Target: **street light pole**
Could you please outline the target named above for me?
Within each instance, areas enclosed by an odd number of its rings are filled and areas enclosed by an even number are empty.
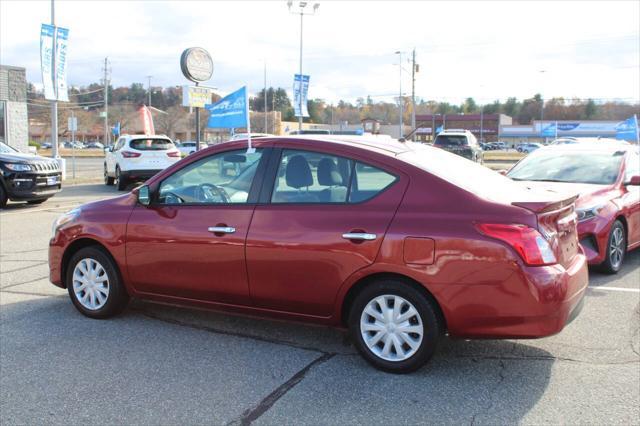
[[[51,131],[52,153],[53,158],[59,158],[58,149],[58,120],[57,97],[57,75],[56,70],[57,66],[56,61],[56,43],[54,41],[52,51],[52,76],[54,93],[55,99],[51,101]],[[53,26],[54,36],[54,40],[57,32],[55,25],[55,9],[54,0],[51,0],[51,25]]]
[[[300,41],[299,64],[299,74],[300,78],[299,85],[299,95],[298,102],[299,111],[298,128],[300,134],[302,130],[303,117],[302,112],[303,99],[302,92],[303,85],[302,78],[302,67],[303,63],[302,59],[303,49],[303,15],[314,15],[317,11],[319,7],[319,3],[315,3],[313,6],[313,12],[308,13],[304,13],[304,9],[307,5],[307,1],[299,1],[299,12],[291,12],[292,2],[293,1],[289,0],[287,3],[290,13],[300,14]]]
[[[151,107],[151,78],[154,76],[149,75],[147,76],[148,82],[148,107]]]
[[[403,138],[403,110],[402,87],[402,53],[403,52],[399,51],[394,52],[399,55],[399,138]]]

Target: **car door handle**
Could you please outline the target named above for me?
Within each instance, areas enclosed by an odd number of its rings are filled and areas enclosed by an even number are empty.
[[[350,240],[362,240],[371,241],[376,239],[377,235],[376,234],[368,233],[346,233],[342,235],[342,238]]]
[[[226,234],[235,233],[236,229],[234,227],[222,226],[217,226],[213,227],[209,227],[208,230],[209,232],[214,233]]]

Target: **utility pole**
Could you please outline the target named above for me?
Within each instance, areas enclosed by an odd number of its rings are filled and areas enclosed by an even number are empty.
[[[52,158],[59,158],[58,149],[58,121],[57,98],[57,76],[56,69],[57,71],[56,56],[56,39],[57,31],[55,25],[55,9],[54,0],[51,0],[51,24],[54,28],[54,39],[52,51],[52,76],[55,99],[51,101],[51,131],[52,153]]]
[[[103,93],[104,101],[104,145],[109,147],[109,138],[108,115],[108,88],[109,84],[108,73],[108,57],[105,57],[104,62],[104,69],[103,67],[104,75],[103,79],[104,89],[104,95]]]
[[[399,135],[398,139],[403,138],[403,109],[402,86],[402,53],[403,52],[399,51],[394,52],[399,55]]]
[[[151,107],[151,78],[154,76],[149,75],[147,76],[148,82],[148,107]]]
[[[267,76],[266,59],[264,62],[264,133],[268,133],[267,126],[268,128],[267,107]]]
[[[414,47],[412,54],[412,115],[411,120],[412,136],[412,140],[416,141],[415,140],[416,130],[415,132],[416,126],[416,113],[415,90],[415,74],[417,70],[415,49]]]

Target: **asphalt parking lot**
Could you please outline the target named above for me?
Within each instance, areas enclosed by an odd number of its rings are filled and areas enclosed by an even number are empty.
[[[375,371],[356,354],[345,333],[333,329],[138,302],[116,319],[100,321],[84,318],[73,307],[66,292],[48,282],[47,246],[54,218],[81,203],[117,195],[115,188],[97,184],[69,186],[45,204],[34,206],[12,203],[0,213],[0,424],[393,424],[547,424],[640,424],[640,250],[630,253],[621,273],[610,277],[592,271],[585,306],[580,316],[559,335],[539,340],[473,341],[447,340],[432,362],[414,374],[399,376]]]

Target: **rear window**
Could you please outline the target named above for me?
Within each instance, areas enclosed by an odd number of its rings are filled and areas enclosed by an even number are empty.
[[[502,202],[514,193],[522,192],[522,187],[510,179],[484,166],[443,150],[416,144],[410,144],[414,150],[405,152],[399,155],[398,158],[447,181],[467,191],[489,200]]]
[[[174,144],[170,140],[166,139],[160,139],[150,138],[148,139],[135,139],[130,141],[130,147],[137,150],[144,151],[155,151],[168,150],[174,148]]]
[[[467,145],[467,137],[462,135],[438,135],[435,140],[434,145],[439,146],[458,146]]]

